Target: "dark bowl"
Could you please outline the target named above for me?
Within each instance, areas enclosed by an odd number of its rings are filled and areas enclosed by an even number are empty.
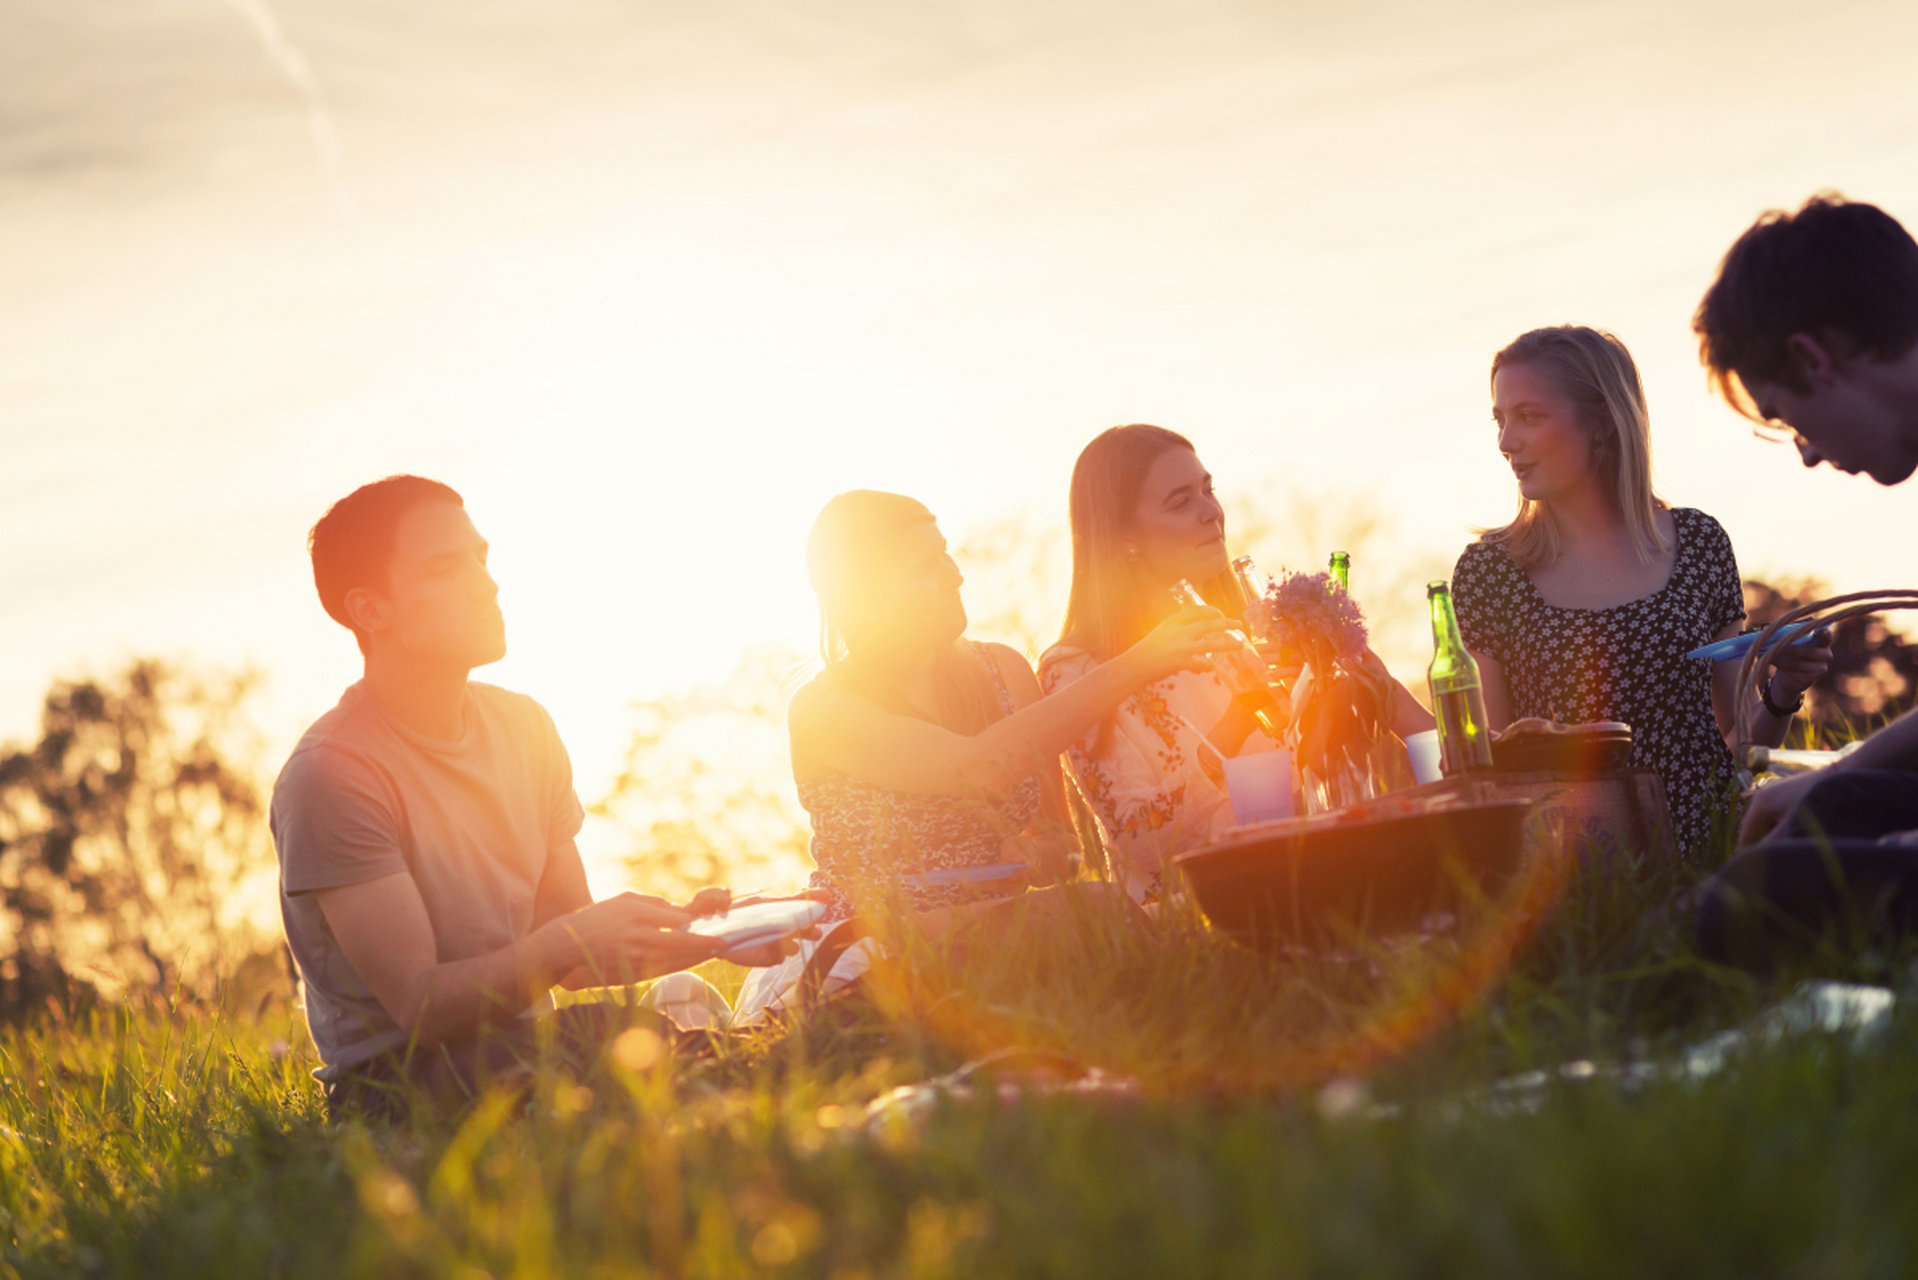
[[[1528,732],[1507,736],[1494,742],[1492,751],[1495,770],[1506,773],[1531,772],[1567,772],[1594,773],[1624,768],[1631,754],[1632,736],[1628,725],[1608,723],[1566,727],[1544,732]]]
[[[1389,798],[1335,813],[1248,827],[1174,860],[1213,926],[1252,946],[1269,947],[1336,941],[1357,932],[1373,936],[1410,931],[1434,913],[1456,910],[1474,896],[1497,898],[1519,868],[1523,849],[1522,830],[1533,801],[1513,800],[1442,804],[1411,812]]]

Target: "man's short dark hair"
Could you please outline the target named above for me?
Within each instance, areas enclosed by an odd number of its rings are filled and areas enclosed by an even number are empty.
[[[446,484],[414,475],[394,475],[362,486],[333,504],[309,532],[308,543],[316,588],[325,611],[339,623],[353,630],[364,654],[366,640],[353,625],[344,605],[346,594],[358,587],[386,585],[398,525],[412,509],[430,502],[446,502],[463,507],[462,496]]]
[[[1779,384],[1802,394],[1811,390],[1789,356],[1786,343],[1791,334],[1808,334],[1848,355],[1867,355],[1882,360],[1898,359],[1918,343],[1918,242],[1890,215],[1870,204],[1850,202],[1834,192],[1813,196],[1793,215],[1777,209],[1766,213],[1732,245],[1695,315],[1693,327],[1700,338],[1702,358],[1720,392],[1744,413],[1755,412],[1732,379],[1756,379]]]

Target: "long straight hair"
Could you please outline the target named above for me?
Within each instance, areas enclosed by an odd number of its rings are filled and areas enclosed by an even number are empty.
[[[1073,568],[1067,608],[1059,643],[1083,650],[1098,661],[1106,661],[1140,640],[1166,611],[1166,584],[1150,580],[1128,546],[1146,473],[1157,457],[1174,448],[1197,453],[1187,437],[1155,425],[1136,423],[1110,428],[1093,439],[1078,456],[1072,474],[1069,499]],[[1242,618],[1246,601],[1230,571],[1196,585],[1206,600],[1234,618]]]
[[[821,656],[828,676],[886,710],[920,719],[929,716],[905,700],[880,658],[888,633],[896,630],[899,595],[894,586],[902,565],[897,552],[898,535],[919,525],[936,523],[932,512],[913,498],[879,491],[853,490],[833,497],[816,517],[806,545],[807,574],[819,603]],[[971,737],[1004,716],[996,681],[983,656],[961,639],[941,644],[934,660],[932,723]]]
[[[1656,513],[1669,505],[1653,491],[1648,409],[1640,376],[1629,351],[1614,334],[1582,326],[1555,326],[1528,331],[1496,354],[1491,365],[1493,382],[1501,369],[1522,365],[1535,366],[1573,401],[1579,424],[1590,434],[1600,475],[1613,494],[1639,562],[1648,563],[1671,545],[1659,526]],[[1481,531],[1482,541],[1502,543],[1514,558],[1529,568],[1550,565],[1559,553],[1561,536],[1549,502],[1520,497],[1517,516],[1507,526]]]

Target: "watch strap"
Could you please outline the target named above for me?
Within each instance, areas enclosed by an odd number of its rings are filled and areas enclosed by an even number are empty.
[[[1804,696],[1801,692],[1790,707],[1780,707],[1772,698],[1772,678],[1768,675],[1760,689],[1761,701],[1768,712],[1778,719],[1788,719],[1803,707]]]

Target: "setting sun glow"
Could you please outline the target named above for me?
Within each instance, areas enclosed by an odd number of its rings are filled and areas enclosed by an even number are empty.
[[[475,7],[433,0],[384,14],[328,0],[123,10],[102,0],[31,0],[18,21],[61,58],[0,53],[0,391],[8,454],[0,731],[23,737],[48,678],[135,652],[185,653],[267,669],[266,723],[278,752],[357,675],[354,645],[314,601],[302,537],[328,503],[368,478],[410,470],[454,484],[494,550],[511,652],[477,677],[531,693],[554,711],[589,802],[619,768],[630,698],[724,677],[749,645],[812,649],[817,625],[801,562],[807,523],[833,492],[875,486],[922,498],[952,536],[1009,514],[1060,525],[1071,458],[1103,426],[1153,420],[1190,435],[1226,493],[1300,492],[1391,513],[1402,553],[1454,557],[1474,527],[1506,520],[1514,500],[1488,415],[1489,355],[1528,327],[1570,321],[1614,329],[1645,370],[1662,491],[1723,520],[1749,571],[1819,575],[1841,590],[1911,581],[1910,500],[1837,475],[1807,475],[1708,395],[1688,320],[1722,250],[1756,213],[1830,186],[1918,217],[1918,102],[1912,5],[1275,6],[1216,0],[1194,5],[705,5],[673,14],[588,3]]]

